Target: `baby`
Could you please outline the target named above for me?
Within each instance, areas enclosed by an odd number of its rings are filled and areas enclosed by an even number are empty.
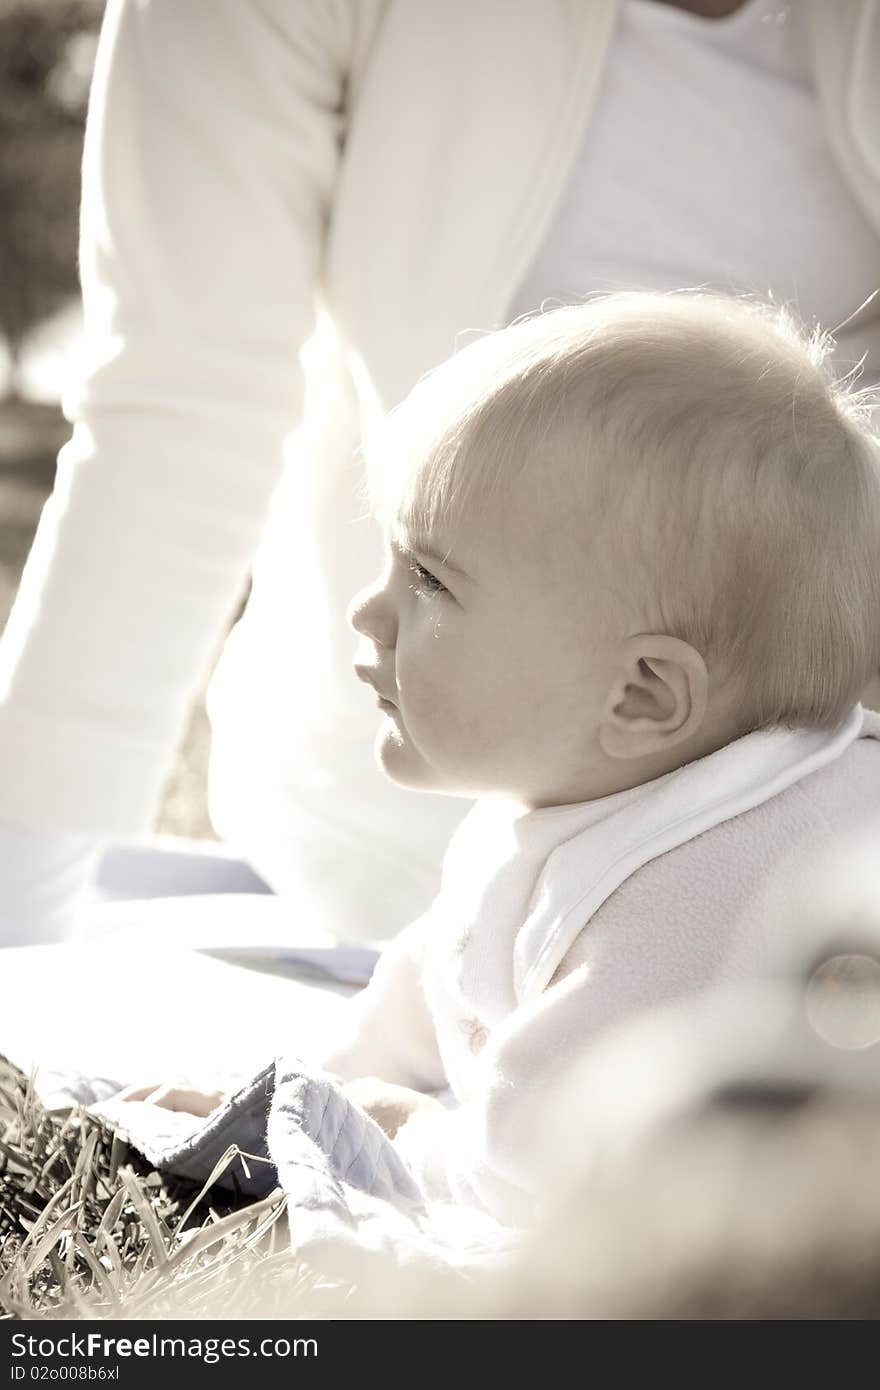
[[[535,1118],[550,1089],[603,1028],[650,1004],[680,997],[728,975],[756,970],[785,922],[786,893],[804,862],[880,813],[880,719],[863,710],[858,698],[880,666],[880,456],[863,397],[830,379],[821,338],[805,339],[785,314],[758,305],[691,293],[616,295],[533,317],[473,343],[425,378],[366,446],[370,490],[388,539],[384,573],[351,605],[350,622],[360,637],[355,672],[375,690],[382,716],[376,754],[386,774],[403,785],[477,799],[448,849],[439,896],[383,955],[368,988],[348,1006],[346,1032],[320,1060],[385,1127],[427,1191],[484,1206],[507,1221],[526,1217],[540,1185],[541,1137]],[[430,1095],[447,1087],[459,1104],[448,1110]]]

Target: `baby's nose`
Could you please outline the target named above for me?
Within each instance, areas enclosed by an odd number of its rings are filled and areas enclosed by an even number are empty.
[[[374,585],[361,591],[352,599],[347,612],[347,621],[356,633],[370,637],[378,646],[392,647],[396,639],[396,623],[382,585]]]
[[[349,602],[346,612],[346,620],[349,626],[356,632],[361,632],[362,613],[364,605],[363,596],[363,591],[359,591]]]
[[[349,626],[357,633],[365,633],[365,619],[373,592],[372,587],[359,591],[351,600],[346,611],[346,620]]]

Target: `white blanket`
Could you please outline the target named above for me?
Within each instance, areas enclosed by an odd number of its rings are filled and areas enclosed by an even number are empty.
[[[279,1058],[252,1078],[206,1120],[146,1103],[118,1100],[119,1080],[43,1071],[40,1080],[41,1098],[49,1108],[84,1105],[158,1168],[200,1183],[208,1180],[232,1145],[243,1154],[224,1166],[218,1183],[257,1200],[280,1185],[286,1195],[291,1248],[302,1264],[327,1279],[359,1285],[379,1278],[387,1298],[398,1280],[437,1272],[462,1273],[505,1258],[518,1242],[519,1232],[474,1209],[432,1199],[424,1192],[382,1130],[325,1076],[295,1059]]]

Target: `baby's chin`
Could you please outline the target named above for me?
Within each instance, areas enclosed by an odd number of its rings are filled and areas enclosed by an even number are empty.
[[[402,787],[414,790],[465,798],[474,797],[474,791],[459,786],[434,768],[417,749],[401,725],[388,715],[379,730],[374,747],[375,757],[382,772],[389,780]]]

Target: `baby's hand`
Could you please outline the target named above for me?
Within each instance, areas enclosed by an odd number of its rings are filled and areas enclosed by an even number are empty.
[[[406,1087],[386,1082],[376,1077],[364,1077],[342,1084],[343,1093],[376,1121],[389,1138],[393,1138],[398,1131],[414,1114],[432,1110],[443,1110],[443,1106],[432,1097]]]
[[[227,1097],[223,1091],[210,1091],[197,1089],[187,1082],[174,1081],[170,1082],[130,1085],[118,1093],[114,1099],[125,1101],[142,1101],[174,1111],[185,1112],[200,1118],[208,1117]]]

